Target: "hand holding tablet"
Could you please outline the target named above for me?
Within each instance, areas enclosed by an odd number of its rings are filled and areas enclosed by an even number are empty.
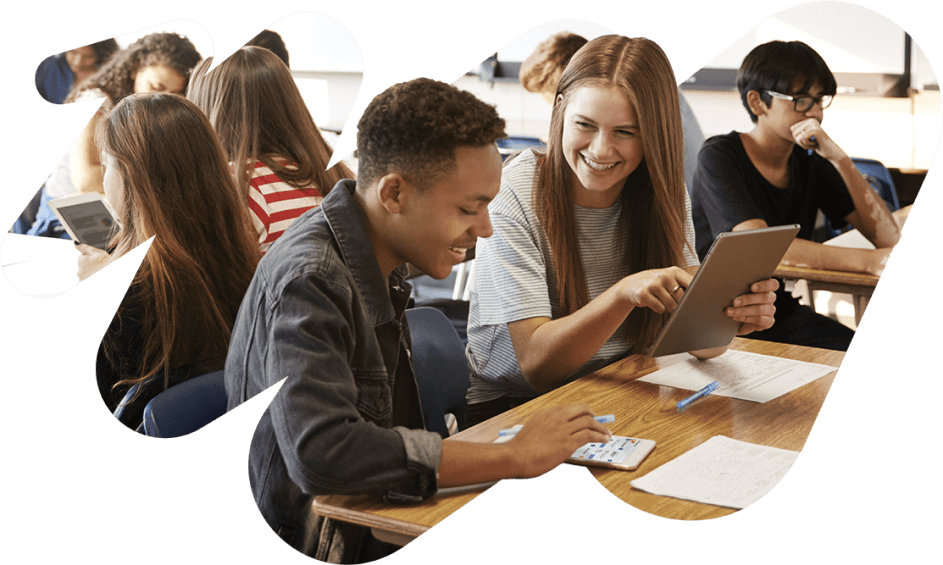
[[[749,293],[753,283],[770,278],[799,230],[796,224],[752,230],[721,233],[715,240],[704,261],[647,354],[652,357],[727,346],[739,330],[742,323],[728,316],[725,311],[736,297]]]
[[[50,207],[59,219],[62,225],[73,240],[79,243],[83,243],[103,250],[107,248],[110,241],[117,229],[115,218],[107,202],[99,192],[92,192],[54,199],[49,202]]]

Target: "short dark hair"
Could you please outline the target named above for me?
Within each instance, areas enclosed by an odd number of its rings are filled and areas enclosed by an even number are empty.
[[[444,83],[426,78],[420,78],[394,85],[373,99],[364,112],[358,124],[357,144],[359,164],[358,185],[365,187],[389,172],[397,172],[421,189],[428,188],[441,174],[447,174],[455,168],[455,151],[458,146],[481,147],[505,136],[505,122],[497,113],[494,107],[483,102],[470,93]]]
[[[747,93],[754,90],[758,92],[763,103],[768,106],[771,102],[772,97],[766,93],[768,89],[788,95],[797,79],[803,81],[799,92],[807,92],[815,82],[823,88],[823,94],[834,95],[837,91],[837,84],[834,76],[821,56],[813,49],[801,41],[784,42],[776,40],[757,46],[745,57],[738,72],[737,85],[744,106],[750,115],[752,121],[756,124],[758,117],[750,110],[747,100]]]
[[[279,34],[273,31],[265,29],[249,41],[245,46],[255,46],[267,49],[273,53],[284,62],[286,66],[290,67],[288,50],[283,40]]]

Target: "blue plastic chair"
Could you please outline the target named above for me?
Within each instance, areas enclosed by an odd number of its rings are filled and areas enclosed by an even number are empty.
[[[227,399],[224,386],[223,370],[220,370],[193,378],[170,387],[156,396],[145,406],[143,423],[146,436],[167,438],[183,436],[199,429],[224,414],[227,408]]]
[[[547,147],[539,138],[527,136],[509,136],[509,137],[498,139],[496,143],[499,151],[502,157],[502,161],[517,153],[530,148],[543,150]]]
[[[900,207],[898,197],[890,172],[882,163],[876,160],[864,158],[852,158],[853,162],[861,173],[887,205],[890,211],[897,211]],[[826,221],[827,240],[849,230],[850,226],[836,228]]]
[[[429,307],[406,309],[406,315],[411,337],[412,348],[411,359],[417,382],[427,430],[438,432],[444,439],[450,435],[445,416],[450,413],[455,417],[459,430],[464,429],[467,404],[466,395],[469,385],[469,369],[462,342],[449,319],[439,310]]]

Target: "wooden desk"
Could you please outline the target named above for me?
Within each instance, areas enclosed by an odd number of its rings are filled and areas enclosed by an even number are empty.
[[[855,312],[855,323],[859,324],[868,302],[880,277],[864,273],[795,267],[780,265],[773,276],[785,279],[803,279],[808,281],[810,292],[817,290],[839,293],[851,294]],[[850,230],[825,242],[824,245],[860,249],[875,249],[874,245],[856,230]],[[891,214],[900,227],[903,228],[912,206],[907,206]]]
[[[687,353],[655,360],[639,355],[635,355],[542,396],[537,399],[458,434],[454,438],[476,442],[493,442],[498,436],[498,430],[524,422],[543,406],[587,402],[597,414],[615,414],[616,422],[608,427],[615,434],[656,440],[658,446],[635,472],[590,468],[593,475],[612,493],[636,507],[660,516],[681,519],[706,519],[731,514],[732,509],[648,494],[631,488],[630,481],[646,474],[716,435],[791,450],[801,450],[834,378],[835,372],[763,404],[717,396],[703,399],[678,415],[675,403],[690,395],[690,391],[637,382],[637,378],[687,358]],[[424,532],[483,492],[487,485],[455,493],[441,493],[419,504],[405,506],[388,504],[376,497],[364,495],[331,495],[318,497],[313,504],[314,513],[371,527],[378,538],[402,545]],[[736,338],[730,348],[828,365],[838,368],[845,353]]]
[[[773,275],[784,279],[803,279],[808,281],[810,291],[817,290],[851,294],[855,311],[855,323],[859,324],[869,300],[880,278],[874,275],[863,273],[804,268],[780,265]]]

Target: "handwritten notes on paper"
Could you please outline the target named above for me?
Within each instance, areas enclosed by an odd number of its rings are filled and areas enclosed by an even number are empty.
[[[751,504],[769,492],[785,475],[798,456],[799,452],[758,445],[732,439],[722,436],[714,436],[707,441],[631,483],[634,488],[654,494],[732,508],[741,509]]]
[[[691,358],[659,370],[639,379],[643,382],[695,391],[699,390],[714,381],[719,381],[720,387],[711,394],[763,403],[837,370],[835,367],[745,352],[728,350],[723,355],[704,361]]]

